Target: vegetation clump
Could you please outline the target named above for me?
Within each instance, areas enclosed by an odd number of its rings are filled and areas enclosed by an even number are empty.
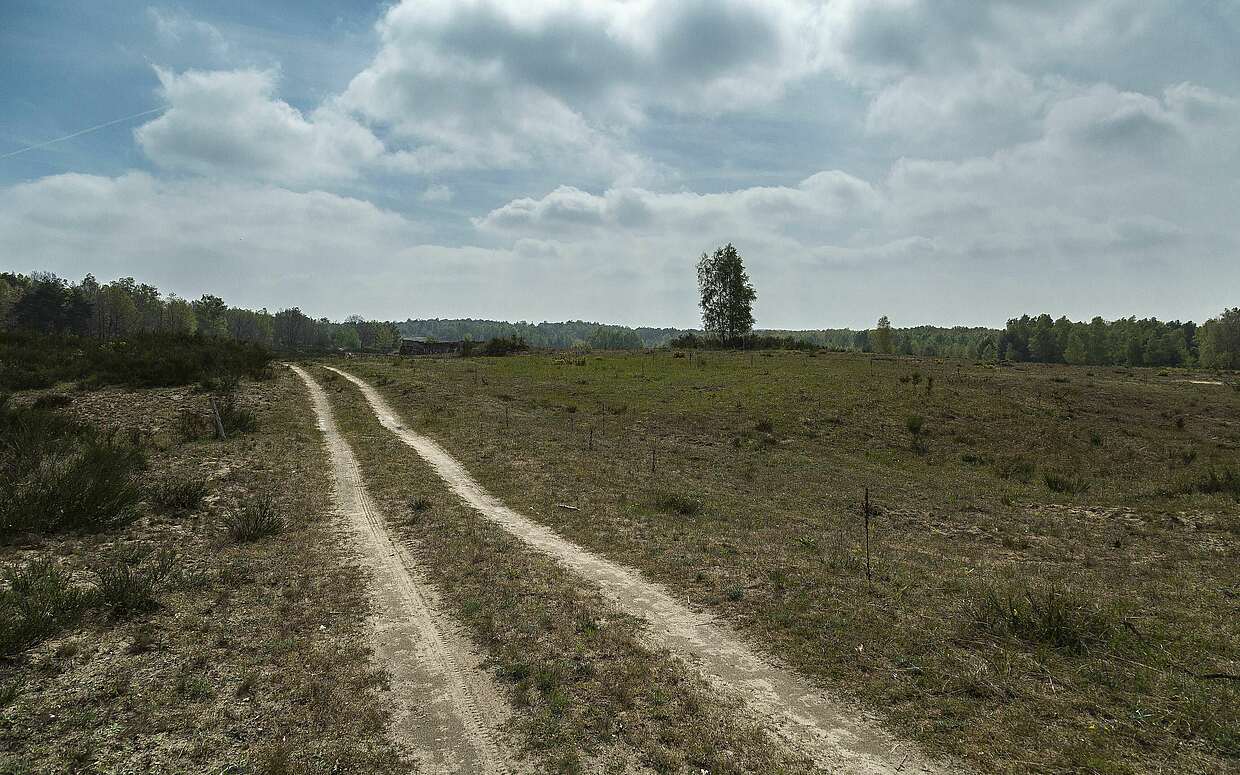
[[[1120,618],[1112,611],[1104,608],[1081,593],[1056,584],[1032,585],[1023,582],[990,584],[984,587],[974,601],[972,613],[975,626],[982,631],[1001,639],[1017,641],[1033,647],[1047,647],[1069,654],[1080,655],[1092,647],[1109,645],[1123,633]]]
[[[46,533],[75,530],[100,532],[133,520],[141,494],[136,474],[145,467],[145,457],[138,447],[53,412],[9,406],[0,401],[0,540],[21,533]]]
[[[23,565],[6,567],[2,573],[3,586],[0,590],[0,656],[11,656],[52,636],[77,619],[87,604],[86,597],[50,559],[41,559]]]
[[[1074,495],[1082,494],[1089,491],[1091,484],[1089,479],[1078,473],[1065,473],[1054,471],[1043,471],[1043,479],[1046,486],[1051,492]]]
[[[274,499],[268,496],[261,496],[241,508],[229,512],[223,520],[226,531],[233,541],[239,543],[250,543],[282,532],[285,526],[285,520],[276,507]]]
[[[702,510],[703,504],[698,500],[679,492],[669,491],[656,492],[652,499],[652,503],[658,511],[669,514],[677,514],[683,516],[694,516]]]
[[[198,508],[207,495],[209,490],[205,482],[192,478],[166,480],[155,485],[151,490],[149,496],[151,500],[163,510],[169,512],[189,512]]]
[[[154,554],[148,550],[140,550],[125,552],[99,567],[95,571],[97,578],[96,590],[100,604],[118,618],[152,611],[159,607],[155,592],[161,585],[171,578],[176,568],[177,556],[174,551],[165,548]]]

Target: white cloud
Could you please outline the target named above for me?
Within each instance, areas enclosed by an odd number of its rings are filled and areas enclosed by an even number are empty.
[[[158,118],[135,130],[135,137],[146,154],[160,167],[210,176],[253,178],[293,184],[306,184],[356,178],[365,166],[376,164],[384,154],[384,146],[370,130],[328,102],[306,115],[275,96],[277,81],[275,72],[254,70],[171,72],[157,67],[162,96],[169,108]]]
[[[381,48],[373,62],[355,77],[340,102],[412,146],[402,157],[408,169],[430,170],[557,165],[583,169],[615,179],[643,180],[658,172],[627,147],[627,129],[642,123],[652,107],[715,116],[777,99],[786,84],[814,70],[814,5],[794,0],[722,0],[664,3],[645,0],[585,4],[568,0],[521,1],[513,0],[423,0],[398,3],[380,21]]]

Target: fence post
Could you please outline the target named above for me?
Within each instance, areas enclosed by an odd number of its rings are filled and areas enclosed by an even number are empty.
[[[210,404],[214,421],[216,427],[217,435],[220,440],[226,440],[226,435],[215,397],[210,397]]]

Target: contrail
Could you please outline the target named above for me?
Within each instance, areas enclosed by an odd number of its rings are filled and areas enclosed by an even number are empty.
[[[159,107],[106,122],[101,124],[77,131],[68,135],[25,147],[5,154],[0,155],[0,160],[9,158],[31,150],[42,148],[62,141],[70,139],[120,123],[165,110],[165,107]]]

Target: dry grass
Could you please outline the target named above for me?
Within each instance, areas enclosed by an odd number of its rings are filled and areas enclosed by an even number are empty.
[[[208,484],[210,493],[191,511],[150,500],[134,523],[98,534],[58,536],[3,549],[0,560],[6,566],[54,557],[65,587],[79,591],[85,609],[57,620],[40,638],[28,638],[0,668],[0,772],[346,772],[407,773],[410,767],[385,738],[384,677],[372,669],[364,637],[367,606],[363,573],[341,551],[328,514],[328,474],[320,435],[301,382],[282,371],[274,381],[243,385],[244,401],[259,417],[256,433],[230,440],[180,443],[177,415],[186,402],[201,400],[184,390],[100,391],[77,395],[67,411],[144,441],[154,482],[194,478]],[[216,527],[223,516],[271,490],[288,525],[278,538],[239,545],[224,541]]]
[[[642,622],[618,612],[592,587],[503,532],[457,501],[417,454],[379,426],[360,392],[352,387],[330,394],[338,423],[358,458],[370,490],[411,547],[450,611],[468,627],[515,708],[514,724],[520,738],[551,772],[575,773],[636,763],[659,772],[770,773],[809,772],[809,766],[781,752],[763,733],[736,719],[736,701],[719,698],[671,657],[642,646]],[[400,519],[423,492],[445,492],[411,524]],[[316,379],[330,372],[315,370]]]
[[[656,353],[577,358],[530,356],[494,360],[354,359],[346,367],[374,381],[413,426],[445,443],[495,494],[582,544],[633,567],[716,610],[774,654],[833,689],[881,712],[895,728],[935,751],[961,756],[983,771],[1121,773],[1156,771],[1226,772],[1240,754],[1240,681],[1207,677],[1240,674],[1240,617],[1235,616],[1240,505],[1229,490],[1240,444],[1240,392],[1189,383],[1184,372],[1035,366],[999,367],[911,359],[781,353],[765,359],[716,353],[703,360]],[[866,486],[879,509],[872,526],[873,579],[867,582],[859,504]],[[691,516],[661,506],[658,492],[702,503]],[[1196,451],[1169,464],[1168,448]]]

